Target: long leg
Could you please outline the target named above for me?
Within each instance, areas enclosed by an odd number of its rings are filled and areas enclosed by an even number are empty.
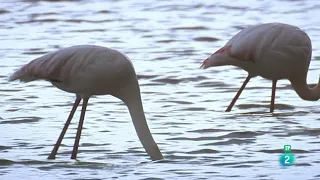
[[[68,128],[68,126],[69,126],[75,112],[82,98],[79,96],[77,96],[72,109],[66,122],[55,145],[51,153],[48,157],[48,159],[55,159],[55,157],[57,153],[59,147]]]
[[[236,95],[233,99],[232,101],[226,110],[226,112],[230,112],[232,108],[242,92],[246,85],[249,81],[251,79],[251,75],[249,74],[246,79],[243,83],[241,87],[238,91]]]
[[[274,110],[275,95],[276,90],[276,86],[277,80],[273,80],[272,83],[272,94],[271,99],[270,110],[271,114]]]
[[[88,99],[90,98],[84,98],[83,101],[81,113],[79,122],[76,136],[75,140],[72,154],[71,159],[76,159],[77,154],[78,150],[79,143],[81,135],[82,128],[84,120],[86,109],[88,103]]]

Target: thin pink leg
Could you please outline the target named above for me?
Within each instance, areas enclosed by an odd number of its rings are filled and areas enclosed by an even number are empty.
[[[79,143],[81,135],[81,133],[83,125],[86,109],[88,103],[88,99],[90,98],[84,98],[83,101],[81,113],[79,122],[76,136],[75,140],[72,154],[71,159],[76,159],[78,150]]]
[[[76,110],[82,98],[79,96],[77,96],[72,109],[67,120],[59,137],[51,153],[48,157],[48,159],[55,159],[55,157],[57,153],[59,147],[68,128]]]
[[[276,87],[277,80],[273,80],[272,83],[272,94],[271,99],[270,110],[271,114],[274,110],[275,97]]]
[[[243,83],[243,84],[239,90],[238,91],[235,97],[234,97],[232,101],[226,110],[226,112],[230,112],[232,108],[242,92],[246,85],[249,81],[251,78],[250,74],[249,74],[246,79]]]

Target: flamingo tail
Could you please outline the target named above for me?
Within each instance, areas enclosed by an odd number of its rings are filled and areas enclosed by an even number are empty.
[[[8,81],[12,81],[19,80],[23,82],[29,82],[39,79],[41,79],[32,73],[33,72],[28,71],[28,70],[25,66],[21,68],[14,72],[8,79]]]

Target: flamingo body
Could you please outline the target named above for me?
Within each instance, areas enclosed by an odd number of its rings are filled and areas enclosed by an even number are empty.
[[[241,31],[233,37],[220,49],[214,53],[204,61],[201,67],[205,69],[214,66],[234,65],[243,69],[249,74],[243,86],[239,91],[239,95],[251,77],[261,76],[262,77],[273,81],[273,90],[275,93],[276,84],[277,80],[284,79],[288,79],[297,93],[302,99],[315,101],[319,99],[320,95],[320,90],[319,86],[309,89],[306,83],[307,74],[311,58],[312,50],[311,40],[307,34],[298,27],[286,24],[278,23],[268,23],[247,28]],[[230,111],[233,105],[232,102],[226,111]],[[273,106],[269,111],[273,112]],[[235,96],[234,102],[238,99]]]
[[[25,82],[33,81],[39,79],[49,80],[53,85],[62,90],[72,93],[81,94],[82,96],[89,97],[93,95],[101,95],[110,94],[114,95],[119,89],[120,87],[128,84],[128,81],[134,81],[136,77],[134,69],[130,61],[122,54],[115,50],[108,48],[98,46],[84,45],[79,45],[66,48],[56,51],[47,54],[34,60],[27,64],[10,76],[9,81],[19,79]]]
[[[163,159],[163,157],[149,130],[144,114],[140,93],[140,90],[135,71],[131,61],[124,55],[116,50],[99,46],[83,45],[79,45],[66,48],[53,52],[49,53],[30,62],[19,69],[9,77],[9,81],[18,80],[26,82],[43,79],[49,81],[58,88],[67,92],[75,93],[77,97],[75,101],[74,106],[71,112],[63,130],[52,152],[48,159],[54,159],[59,146],[68,127],[75,111],[79,103],[83,98],[83,105],[73,152],[71,158],[75,160],[81,134],[82,126],[88,100],[93,95],[104,95],[108,94],[116,97],[120,99],[127,105],[134,125],[139,138],[144,148],[153,160]]]

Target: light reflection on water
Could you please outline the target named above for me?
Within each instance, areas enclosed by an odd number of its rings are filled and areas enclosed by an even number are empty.
[[[299,26],[309,34],[313,43],[313,58],[308,76],[308,82],[316,83],[318,79],[319,59],[320,50],[319,21],[318,0],[294,1],[285,0],[263,1],[254,0],[246,1],[215,1],[196,3],[192,1],[103,1],[86,0],[57,2],[35,1],[3,2],[0,7],[0,85],[0,96],[3,102],[0,111],[0,179],[19,179],[27,177],[31,179],[105,179],[109,178],[134,179],[159,178],[168,179],[281,179],[319,179],[319,138],[320,134],[317,102],[302,101],[291,88],[288,81],[279,81],[276,97],[276,109],[274,114],[268,113],[272,82],[258,78],[251,80],[231,113],[225,113],[224,111],[245,78],[247,73],[234,67],[222,67],[203,70],[199,69],[200,64],[204,58],[221,46],[238,31],[249,25],[277,21]],[[126,107],[118,100],[108,95],[90,99],[78,156],[79,161],[71,161],[70,157],[77,125],[77,119],[73,122],[59,151],[56,160],[46,160],[72,106],[74,95],[59,91],[46,82],[42,81],[25,84],[16,82],[8,84],[6,78],[18,67],[47,52],[76,44],[94,44],[118,49],[132,59],[139,78],[146,116],[153,135],[166,159],[159,162],[151,162],[145,153],[135,133]],[[292,144],[296,158],[296,166],[282,169],[278,161],[284,144]],[[74,118],[79,119],[79,111]]]

